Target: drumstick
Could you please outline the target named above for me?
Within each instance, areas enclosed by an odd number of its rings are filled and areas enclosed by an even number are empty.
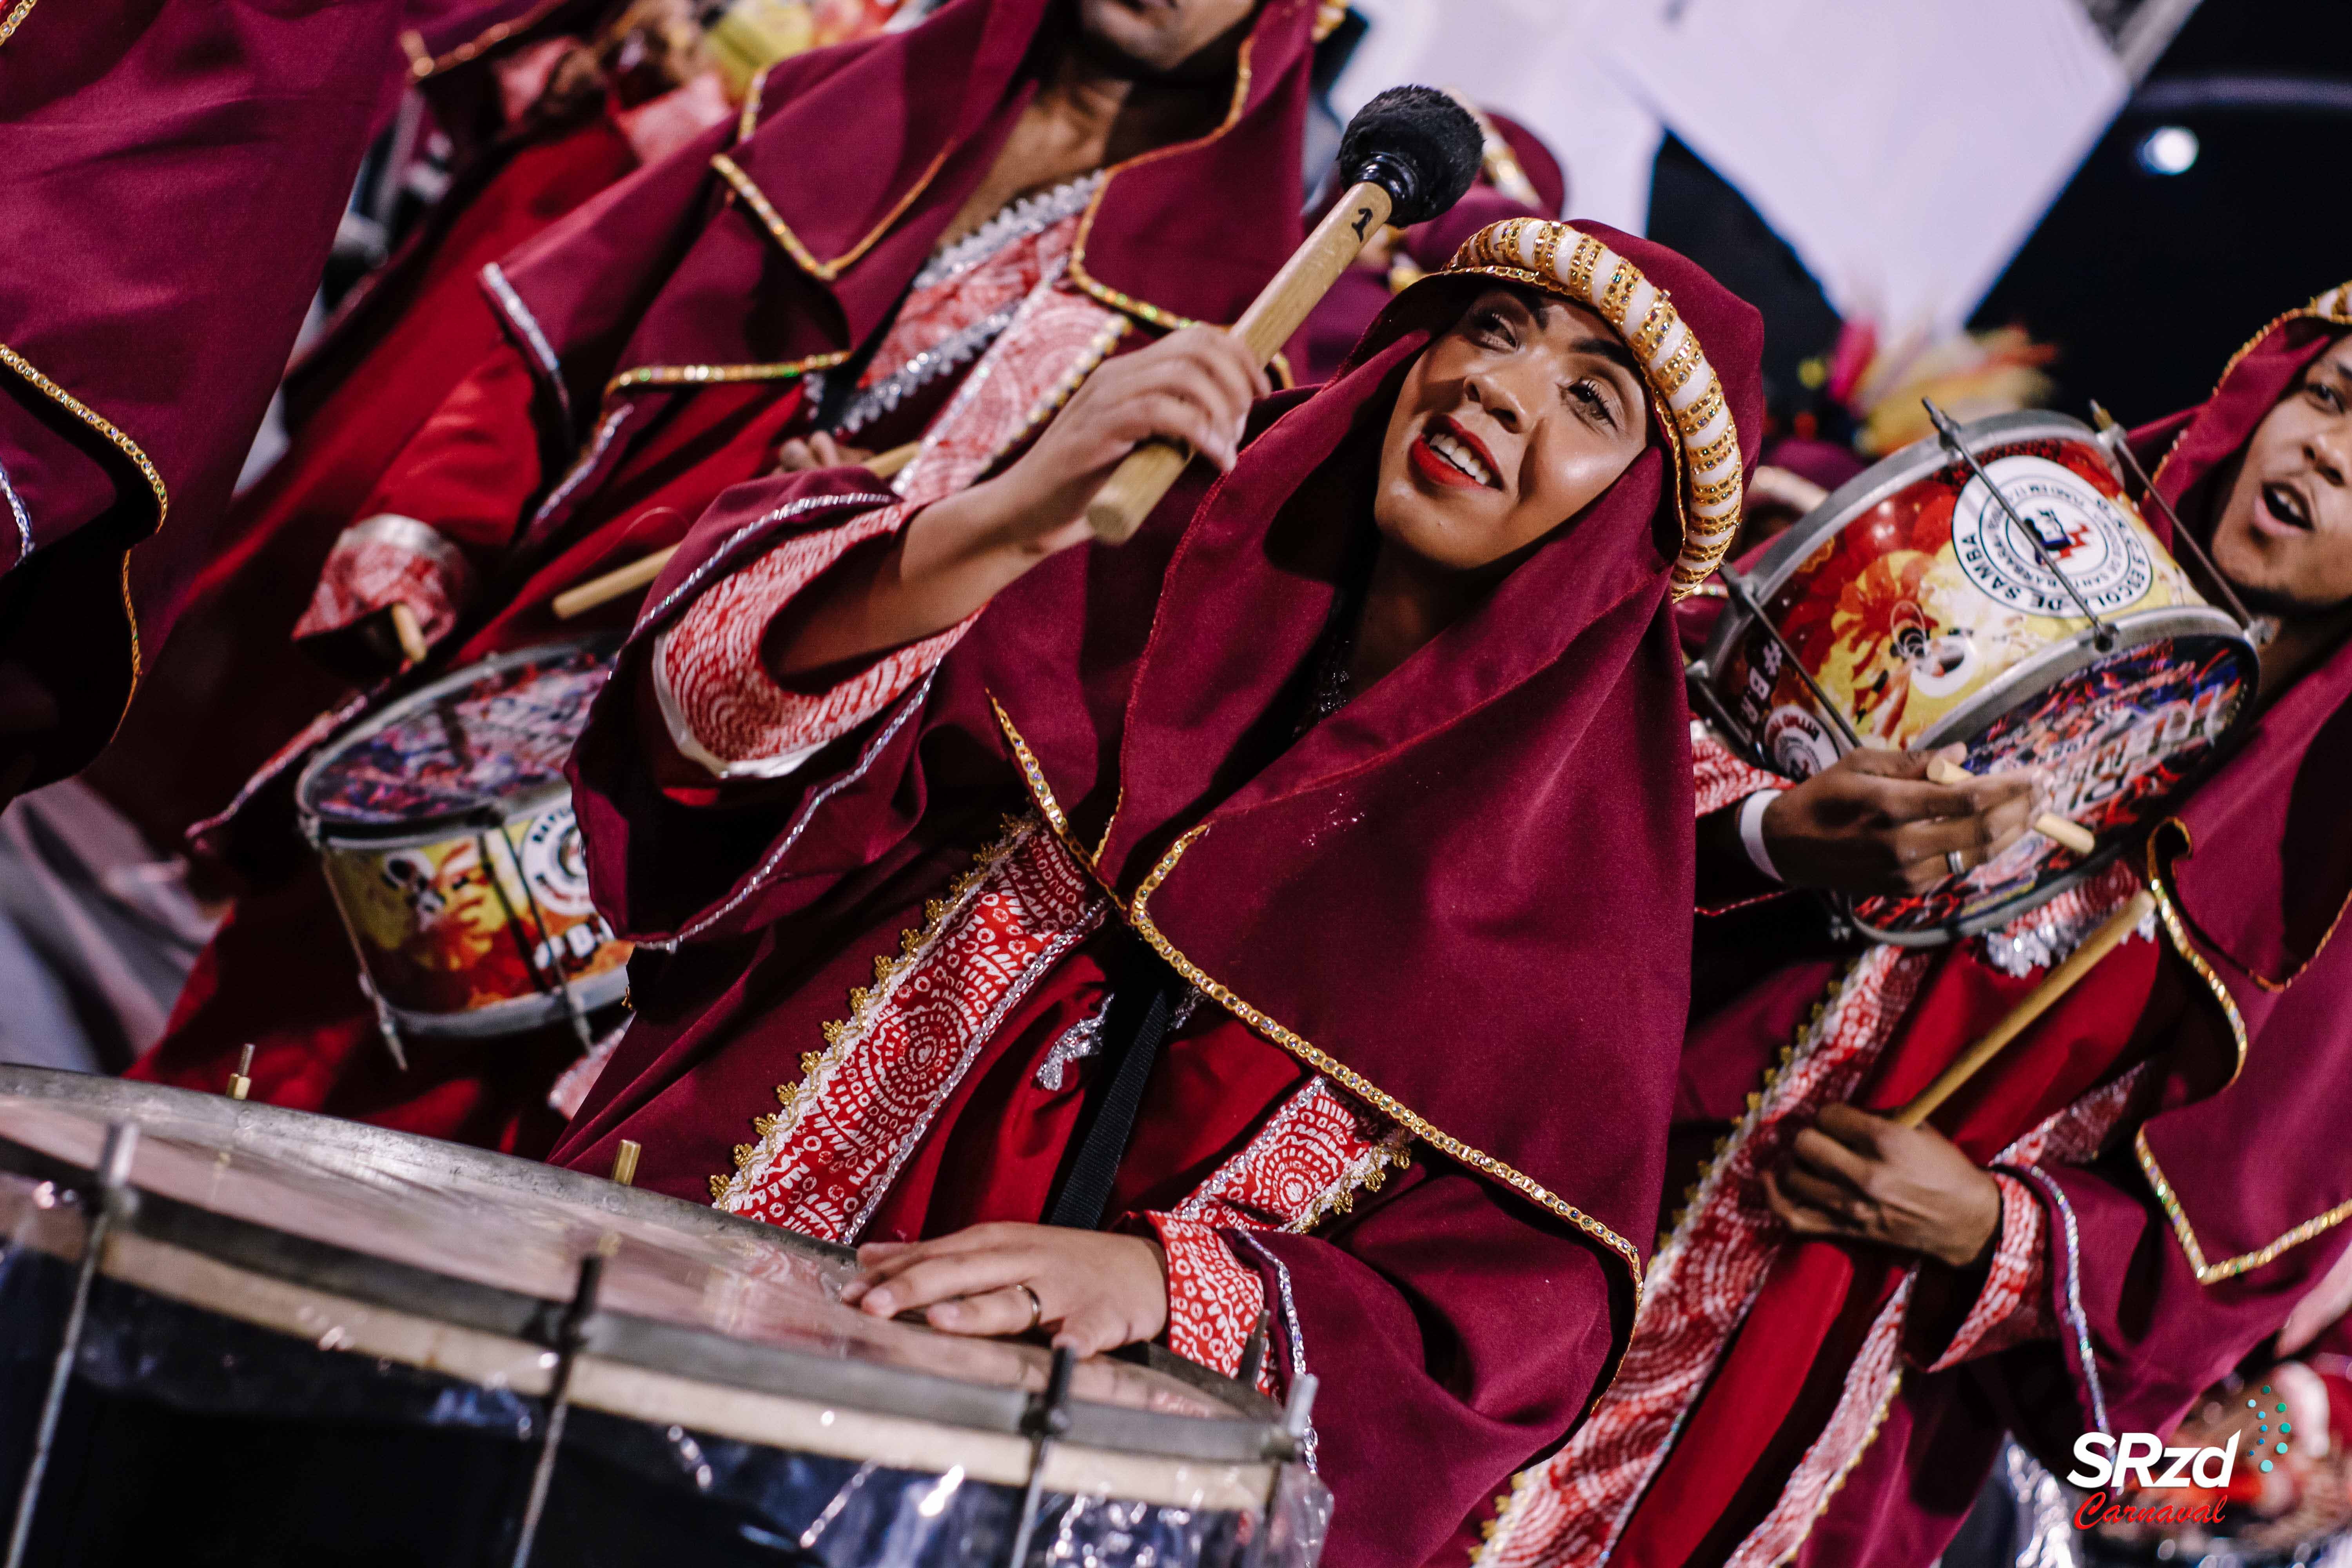
[[[2243,628],[2252,618],[2230,582],[2223,576],[2200,540],[2182,524],[2171,505],[2160,492],[2130,447],[2127,437],[2113,416],[2095,399],[2089,404],[2095,425],[2103,437],[2114,437],[2106,444],[2141,485],[2144,499],[2154,502],[2168,522],[2178,544],[2185,544],[2223,599],[2231,613]]]
[[[247,1043],[242,1047],[238,1064],[227,1085],[227,1096],[234,1100],[243,1101],[248,1098],[251,1086],[249,1075],[256,1053],[255,1044]]]
[[[421,664],[428,656],[429,647],[422,633],[421,626],[413,609],[405,602],[395,602],[390,608],[391,623],[402,654],[407,664]]]
[[[642,1145],[634,1140],[619,1140],[613,1163],[610,1179],[618,1184],[625,1186],[632,1185],[642,1152]]]
[[[1987,1034],[1891,1118],[1900,1125],[1915,1128],[2085,976],[2114,948],[2144,921],[2155,906],[2152,893],[2141,888]]]
[[[591,579],[556,596],[551,606],[556,618],[566,621],[654,582],[678,549],[675,544],[655,552],[625,566]],[[919,442],[910,442],[874,456],[861,465],[879,478],[890,478],[909,463],[919,449]]]
[[[1379,93],[1349,122],[1338,160],[1350,184],[1341,198],[1230,330],[1259,367],[1267,363],[1385,223],[1404,228],[1444,213],[1465,193],[1480,167],[1484,141],[1476,122],[1448,95],[1426,87],[1400,87]],[[1181,445],[1156,439],[1139,447],[1125,458],[1087,506],[1086,517],[1096,537],[1119,544],[1129,539],[1188,464],[1193,453]]]
[[[2076,823],[2046,810],[2036,815],[2031,825],[2032,828],[2060,844],[2079,857],[2086,858],[2095,851],[2096,844],[2095,836]],[[1930,782],[1946,786],[1963,784],[1977,776],[1939,756],[1930,759],[1927,774]]]

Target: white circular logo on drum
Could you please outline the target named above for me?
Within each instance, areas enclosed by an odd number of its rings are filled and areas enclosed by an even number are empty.
[[[535,898],[548,913],[577,917],[591,913],[593,905],[584,862],[584,852],[572,805],[567,803],[551,807],[532,819],[521,837],[520,863]]]
[[[1969,581],[1997,602],[2029,615],[2074,618],[2081,615],[2066,582],[2100,615],[2121,611],[2146,595],[2154,582],[2154,567],[2148,552],[2126,516],[2085,479],[2060,464],[2042,458],[2019,455],[1994,459],[1983,466],[2027,529],[2021,529],[1980,479],[1971,479],[1956,501],[1951,531],[1954,552]],[[2065,574],[2066,584],[2042,562],[2042,552]]]

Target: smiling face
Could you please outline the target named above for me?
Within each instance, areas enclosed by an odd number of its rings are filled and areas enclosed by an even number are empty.
[[[2257,426],[2226,489],[2210,547],[2216,563],[2252,607],[2272,615],[2311,615],[2352,603],[2352,335],[2346,335],[2313,362],[2293,391]]]
[[[1184,75],[1187,64],[1241,26],[1254,12],[1257,0],[1078,0],[1080,32],[1098,50],[1133,68],[1139,76]]]
[[[1604,321],[1590,310],[1534,290],[1496,285],[1479,294],[1455,326],[1433,341],[1407,372],[1384,437],[1374,504],[1374,518],[1385,540],[1443,569],[1473,574],[1509,563],[1602,495],[1643,449],[1650,431],[1646,395],[1630,351]]]

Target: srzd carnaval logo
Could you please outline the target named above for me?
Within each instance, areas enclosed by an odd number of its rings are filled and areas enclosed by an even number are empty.
[[[2078,1467],[2065,1477],[2069,1484],[2093,1489],[2075,1512],[2075,1527],[2084,1530],[2116,1524],[2164,1526],[2186,1524],[2218,1525],[2223,1502],[2221,1492],[2227,1488],[2234,1471],[2241,1434],[2233,1433],[2225,1447],[2166,1447],[2155,1434],[2134,1432],[2115,1436],[2092,1431],[2078,1437],[2073,1453]],[[2112,1484],[2120,1493],[2127,1488],[2143,1490],[2198,1488],[2208,1493],[2206,1500],[2131,1505],[2111,1501],[2105,1488]]]

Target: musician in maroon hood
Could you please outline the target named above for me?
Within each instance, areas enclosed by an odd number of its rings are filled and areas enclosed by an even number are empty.
[[[1599,227],[1514,219],[1397,299],[1335,383],[1249,405],[1255,374],[1226,337],[1189,332],[1099,372],[1032,450],[998,478],[921,509],[840,470],[730,491],[671,562],[572,762],[600,910],[636,941],[635,1023],[554,1157],[601,1173],[624,1138],[643,1145],[639,1184],[862,1247],[855,1300],[958,1333],[1044,1333],[1087,1352],[1150,1338],[1233,1373],[1257,1323],[1269,1325],[1268,1386],[1318,1377],[1313,1451],[1338,1500],[1331,1563],[1413,1564],[1466,1552],[1496,1488],[1570,1430],[1614,1363],[1636,1299],[1685,996],[1691,775],[1671,599],[1705,578],[1729,536],[1760,395],[1757,314],[1672,251]],[[1181,437],[1204,455],[1123,549],[1087,543],[1084,504],[1136,440]]]
[[[358,673],[381,668],[393,605],[412,611],[436,651],[422,672],[372,689],[294,738],[207,829],[207,841],[259,881],[201,958],[167,1034],[133,1074],[215,1088],[253,1041],[257,1097],[491,1146],[542,1151],[560,1126],[550,1089],[583,1055],[569,1028],[498,1041],[410,1040],[403,1070],[383,1046],[322,882],[301,853],[288,808],[293,777],[319,742],[422,680],[499,651],[627,627],[636,594],[569,622],[551,609],[561,592],[676,542],[723,489],[787,464],[821,464],[925,437],[925,454],[898,477],[908,493],[945,494],[1019,449],[1097,363],[1188,321],[1232,321],[1294,250],[1301,235],[1299,155],[1318,8],[1315,0],[954,0],[915,28],[794,57],[770,69],[751,111],[600,196],[482,279],[508,337],[425,421],[331,553],[302,627],[310,646]]]
[[[2230,757],[2120,862],[2001,929],[1939,951],[1876,946],[1853,956],[1788,960],[1693,1017],[1675,1120],[1700,1138],[1696,1184],[1669,1223],[1625,1371],[1573,1443],[1523,1487],[1491,1550],[1501,1563],[1909,1565],[1934,1560],[1971,1506],[2008,1426],[2064,1472],[2082,1432],[2168,1432],[2200,1393],[2279,1330],[2352,1241],[2352,1171],[2340,1128],[2352,1090],[2352,950],[2329,940],[2352,892],[2352,827],[2339,805],[2352,730],[2352,295],[2339,289],[2271,324],[2231,363],[2208,402],[2133,437],[2162,493],[2262,623],[2260,712]],[[1766,807],[1765,860],[1792,882],[1862,893],[1917,887],[1948,854],[1993,855],[2021,829],[2032,790],[2014,776],[1944,790],[1917,777],[1925,758],[1858,752]],[[2155,912],[1918,1130],[1887,1121],[2143,885]],[[1734,801],[1772,780],[1711,745],[1699,804]]]

